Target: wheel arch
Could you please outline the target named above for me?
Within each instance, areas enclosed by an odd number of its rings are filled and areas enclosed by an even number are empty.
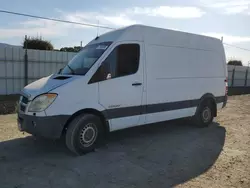
[[[81,114],[91,114],[95,115],[100,118],[100,119],[102,122],[104,127],[105,133],[106,134],[110,132],[110,128],[109,123],[105,117],[103,113],[95,109],[91,108],[85,108],[87,109],[83,109],[76,112],[72,115],[70,117],[65,124],[63,130],[62,135],[65,134],[68,127],[71,121],[76,117]]]
[[[198,112],[202,103],[206,101],[211,101],[211,103],[213,106],[214,110],[214,114],[213,114],[215,118],[217,115],[217,106],[216,99],[214,95],[210,93],[207,93],[205,94],[200,98],[198,106],[196,110],[196,114]]]

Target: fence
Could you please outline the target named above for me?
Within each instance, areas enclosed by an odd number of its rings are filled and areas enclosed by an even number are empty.
[[[61,68],[75,55],[75,53],[69,52],[50,51],[32,50],[27,50],[27,61],[25,61],[25,49],[19,48],[11,48],[8,47],[4,48],[0,48],[0,95],[16,94],[20,92],[21,89],[25,86],[26,82],[30,83],[42,77],[47,76],[58,71]]]
[[[42,77],[47,76],[51,74],[56,72],[66,64],[76,53],[68,52],[51,51],[31,50],[27,50],[27,61],[25,61],[25,50],[21,48],[13,48],[7,47],[5,48],[0,48],[0,95],[4,95],[15,94],[19,93],[22,88],[26,85],[26,82],[29,83]],[[229,87],[239,89],[240,87],[244,89],[250,89],[250,75],[248,67],[240,66],[234,66],[228,65],[228,79]]]
[[[228,65],[228,83],[229,87],[249,87],[250,85],[250,76],[249,67],[241,66],[236,66]]]

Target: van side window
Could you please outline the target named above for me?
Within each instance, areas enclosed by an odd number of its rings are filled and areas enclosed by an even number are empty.
[[[109,79],[113,79],[119,77],[130,75],[136,73],[139,67],[140,53],[140,48],[139,44],[124,44],[117,46],[109,55],[104,61],[97,71],[91,79],[89,83],[92,83],[101,81]]]

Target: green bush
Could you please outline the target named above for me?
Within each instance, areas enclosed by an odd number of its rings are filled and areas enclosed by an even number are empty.
[[[241,66],[243,66],[242,61],[238,60],[230,60],[228,63],[228,65]]]
[[[29,49],[46,50],[53,50],[54,48],[50,41],[43,40],[42,37],[29,37],[26,39],[24,39],[23,44],[23,48],[26,49],[26,48]]]
[[[80,46],[75,46],[73,47],[64,47],[60,49],[60,51],[67,52],[78,52],[82,49],[81,48]]]

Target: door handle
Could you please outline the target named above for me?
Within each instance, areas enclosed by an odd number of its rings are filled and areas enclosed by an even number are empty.
[[[133,83],[132,86],[138,86],[142,85],[142,83],[136,82],[137,83]]]

